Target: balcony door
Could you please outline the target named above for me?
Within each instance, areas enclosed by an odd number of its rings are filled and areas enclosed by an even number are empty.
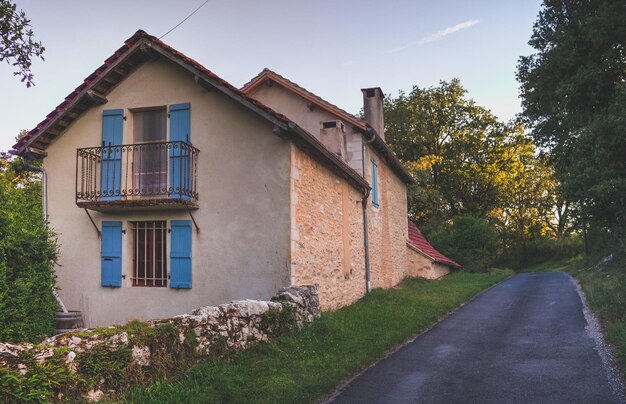
[[[166,124],[167,126],[166,109],[150,109],[152,110],[137,111],[133,112],[134,131],[133,162],[133,194],[143,197],[157,197],[167,194],[167,167],[168,161]]]

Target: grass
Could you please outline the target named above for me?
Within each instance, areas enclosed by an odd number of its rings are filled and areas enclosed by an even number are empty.
[[[518,272],[545,272],[570,271],[582,262],[582,258],[579,256],[571,258],[556,260],[552,260],[548,261],[519,270]]]
[[[616,360],[622,372],[622,377],[626,379],[626,258],[618,256],[608,265],[600,270],[592,265],[600,259],[596,256],[594,260],[584,260],[580,257],[562,261],[553,261],[523,270],[524,272],[531,271],[567,271],[579,281],[588,301],[590,307],[598,317],[602,325],[607,341],[613,346]]]
[[[626,362],[626,259],[618,258],[603,270],[577,265],[569,272],[578,279],[586,295],[589,305],[599,318],[604,329],[607,340],[613,346],[616,359],[622,371],[623,378],[625,378]]]
[[[486,288],[506,278],[508,273],[474,274],[459,272],[437,281],[416,279],[406,280],[397,288],[390,290],[375,290],[353,306],[329,313],[324,313],[319,320],[303,330],[297,330],[274,341],[225,358],[208,359],[193,367],[175,380],[158,382],[148,388],[131,390],[122,400],[128,402],[210,402],[256,403],[313,402],[332,392],[340,383],[383,356],[394,347],[431,326],[439,319]]]

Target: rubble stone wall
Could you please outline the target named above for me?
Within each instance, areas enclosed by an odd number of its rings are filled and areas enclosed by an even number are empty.
[[[202,307],[172,318],[130,323],[126,325],[84,330],[56,335],[37,345],[0,343],[0,389],[9,401],[21,401],[36,390],[43,400],[83,399],[96,401],[105,396],[115,396],[134,384],[145,384],[203,356],[222,355],[247,348],[260,342],[265,342],[293,327],[301,327],[319,317],[319,301],[316,286],[301,286],[280,289],[278,294],[269,301],[243,300],[217,306]]]
[[[408,261],[408,269],[407,276],[413,277],[417,276],[428,279],[438,279],[450,273],[450,268],[447,266],[433,261],[417,251],[407,243],[406,249]]]
[[[362,198],[361,193],[327,168],[316,161],[297,147],[292,145],[291,188],[291,284],[298,285],[317,284],[319,289],[320,302],[322,310],[333,310],[353,303],[366,293],[364,256]]]

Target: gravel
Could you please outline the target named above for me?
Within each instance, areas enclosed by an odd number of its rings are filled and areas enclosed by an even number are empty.
[[[584,292],[576,279],[570,276],[571,280],[575,286],[582,303],[584,316],[587,323],[586,330],[588,334],[594,341],[596,346],[595,348],[599,355],[605,368],[609,384],[612,390],[613,395],[618,403],[626,403],[626,396],[624,390],[624,385],[620,373],[617,369],[611,346],[606,343],[603,336],[602,329],[598,320],[594,313],[590,309]]]

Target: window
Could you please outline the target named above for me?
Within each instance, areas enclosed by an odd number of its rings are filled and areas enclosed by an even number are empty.
[[[371,191],[372,197],[372,207],[379,207],[379,200],[378,177],[378,169],[377,162],[372,159],[371,162],[371,181],[372,193]]]
[[[167,287],[167,246],[166,241],[167,229],[165,221],[142,221],[138,222],[131,222],[133,239],[133,271],[132,282],[133,286]]]
[[[129,250],[133,260],[124,266],[132,264],[132,268],[128,272],[133,286],[158,287],[166,287],[169,282],[170,289],[192,289],[192,220],[169,220],[170,228],[167,228],[167,221],[162,221],[147,221],[127,222],[130,229],[128,242],[132,243]],[[127,262],[122,255],[123,238],[126,232],[121,221],[102,221],[101,258],[101,286],[106,287],[122,287],[122,280],[127,278],[123,273],[123,261]],[[169,264],[168,261],[168,233],[169,235]]]
[[[337,120],[333,121],[330,121],[322,122],[322,129],[325,129],[338,128],[343,132],[345,132],[345,128],[342,122]]]
[[[167,124],[166,109],[153,109],[151,110],[137,111],[133,112],[134,131],[133,135],[135,139],[133,143],[137,145],[134,149],[133,158],[133,187],[139,195],[161,195],[167,193],[167,146],[164,142],[168,139],[166,129]]]

